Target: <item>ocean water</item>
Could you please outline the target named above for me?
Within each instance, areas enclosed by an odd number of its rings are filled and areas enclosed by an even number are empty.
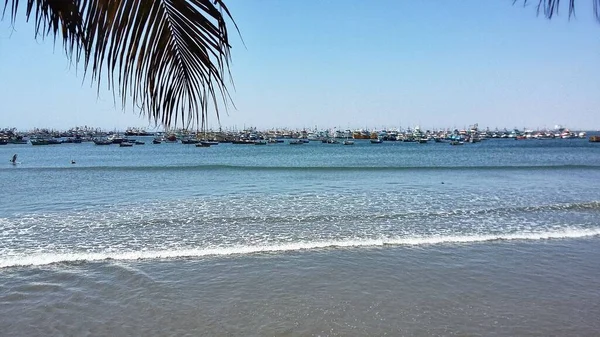
[[[1,145],[0,158],[7,159],[0,172],[0,334],[14,336],[54,335],[231,336],[467,335],[540,336],[596,336],[600,334],[600,200],[600,145],[583,140],[490,140],[468,145],[357,142],[353,147],[315,142],[303,145],[271,144],[264,146],[222,144],[208,148],[177,144],[152,144],[148,137],[145,144],[128,148],[87,143],[49,146]],[[15,166],[7,162],[17,152],[21,163]]]

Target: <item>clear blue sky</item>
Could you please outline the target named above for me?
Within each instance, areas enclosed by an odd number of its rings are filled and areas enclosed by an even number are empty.
[[[557,123],[576,129],[600,129],[600,25],[594,20],[590,1],[578,0],[577,18],[569,21],[566,9],[551,21],[536,16],[535,7],[512,6],[512,0],[443,0],[413,1],[379,0],[375,1],[351,0],[291,1],[279,0],[226,0],[241,31],[245,46],[232,29],[232,72],[235,83],[232,95],[236,108],[221,116],[222,127],[308,127],[375,128],[419,125],[423,128],[461,127],[476,123],[484,127],[552,128]],[[0,127],[17,127],[22,130],[37,127],[65,128],[84,125],[113,129],[123,129],[128,126],[149,126],[148,120],[131,110],[123,112],[109,91],[102,90],[99,98],[94,87],[66,61],[60,43],[54,48],[52,40],[34,41],[32,24],[21,18],[12,30],[7,19],[0,23]]]

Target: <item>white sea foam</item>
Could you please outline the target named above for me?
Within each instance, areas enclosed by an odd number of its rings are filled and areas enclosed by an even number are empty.
[[[188,258],[210,256],[240,255],[273,252],[284,252],[333,248],[356,247],[374,247],[388,245],[411,246],[445,244],[476,243],[490,241],[525,240],[540,240],[578,238],[596,236],[600,236],[600,229],[571,229],[555,231],[507,234],[499,235],[445,236],[402,237],[381,239],[357,239],[334,241],[297,242],[281,244],[248,246],[162,250],[153,250],[118,252],[96,252],[84,253],[80,252],[66,253],[38,253],[0,258],[0,268],[23,266],[38,266],[66,262],[114,260],[134,260]]]

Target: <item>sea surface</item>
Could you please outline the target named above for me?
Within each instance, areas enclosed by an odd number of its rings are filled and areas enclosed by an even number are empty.
[[[461,146],[393,142],[378,144],[358,140],[354,146],[313,142],[304,145],[270,144],[265,146],[222,144],[205,149],[183,144],[151,144],[151,138],[144,138],[147,144],[132,147],[98,146],[91,143],[40,146],[0,145],[0,245],[0,335],[5,336],[561,336],[600,336],[600,144],[581,139],[561,140],[523,140],[493,139]],[[7,162],[17,152],[19,165]]]

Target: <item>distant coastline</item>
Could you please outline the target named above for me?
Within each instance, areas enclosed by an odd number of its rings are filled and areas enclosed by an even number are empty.
[[[102,141],[102,145],[113,143],[128,142],[128,137],[154,137],[154,143],[167,142],[180,142],[186,144],[192,144],[196,140],[217,142],[252,143],[259,141],[272,141],[286,139],[298,139],[307,141],[321,141],[325,143],[336,143],[335,139],[363,139],[370,140],[374,143],[388,141],[418,142],[423,143],[430,141],[435,142],[447,141],[466,142],[473,143],[492,138],[521,139],[562,139],[587,138],[592,131],[571,130],[565,127],[557,126],[553,129],[532,130],[528,129],[482,129],[475,124],[465,129],[444,129],[424,130],[419,127],[400,129],[340,129],[336,128],[322,129],[289,129],[285,128],[262,130],[255,128],[247,128],[243,130],[228,129],[193,131],[183,129],[149,132],[142,128],[128,128],[123,131],[106,131],[99,128],[87,127],[79,127],[63,130],[36,128],[32,130],[22,131],[12,128],[0,129],[0,145],[11,144],[20,144],[45,145],[66,143],[97,142]],[[595,137],[590,137],[590,141],[595,141]]]

